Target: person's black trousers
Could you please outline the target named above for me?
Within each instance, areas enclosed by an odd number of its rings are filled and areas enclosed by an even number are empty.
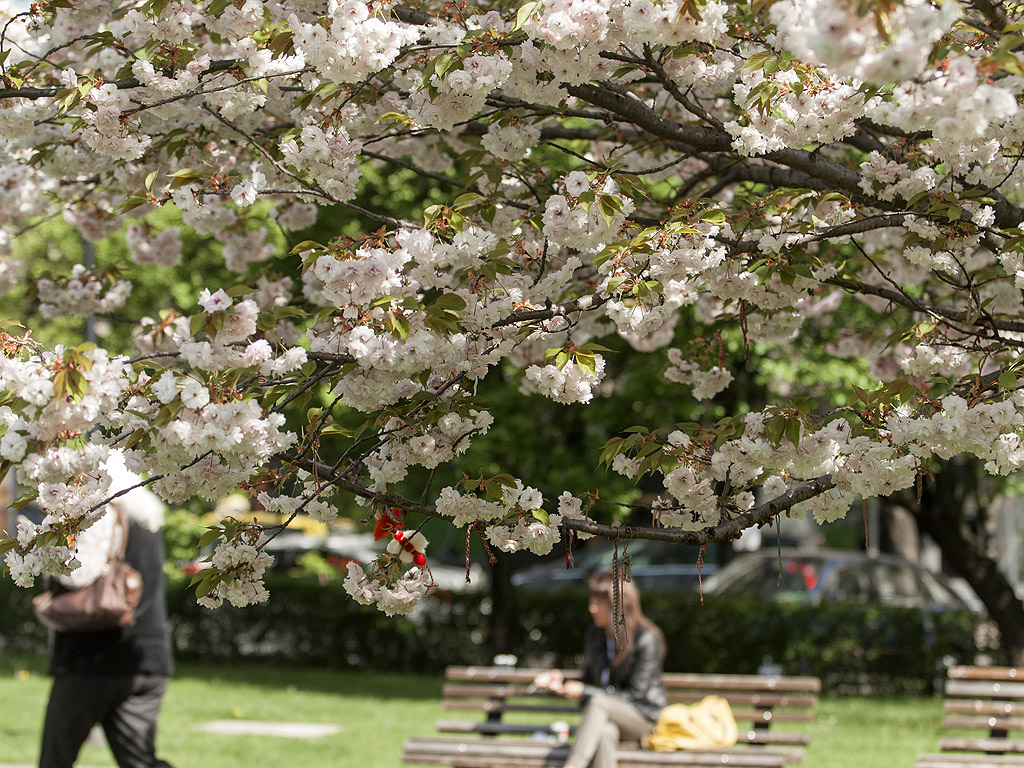
[[[101,724],[112,752],[120,768],[171,768],[169,764],[155,757],[156,720],[168,682],[168,677],[151,675],[117,676],[89,674],[58,675],[54,680],[45,718],[39,768],[71,768],[92,727]]]

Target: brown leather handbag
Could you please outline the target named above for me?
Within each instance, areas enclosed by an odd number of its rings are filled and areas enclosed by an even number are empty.
[[[67,589],[51,581],[51,586],[33,599],[33,608],[37,618],[43,625],[60,632],[89,632],[115,629],[130,626],[135,622],[135,611],[142,594],[142,579],[140,573],[124,560],[128,531],[127,519],[120,508],[115,507],[122,533],[120,545],[115,552],[113,546],[107,563],[99,578],[91,584],[78,589]]]

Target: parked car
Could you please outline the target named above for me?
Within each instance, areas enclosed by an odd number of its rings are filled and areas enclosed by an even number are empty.
[[[859,551],[766,549],[738,556],[703,584],[704,596],[743,594],[778,600],[795,600],[813,605],[844,600],[866,604],[877,604],[925,609],[931,611],[975,611],[981,602],[972,604],[960,596],[949,578],[899,557],[888,555],[872,556]]]
[[[699,549],[676,543],[638,539],[619,545],[619,554],[628,553],[630,577],[642,591],[657,590],[696,590],[699,582],[717,571],[717,550],[713,546],[706,549],[702,557]],[[584,587],[588,576],[597,571],[610,569],[613,563],[614,547],[602,540],[580,548],[574,556],[574,568],[566,569],[564,557],[533,566],[514,573],[511,580],[514,587],[551,590],[575,586]]]

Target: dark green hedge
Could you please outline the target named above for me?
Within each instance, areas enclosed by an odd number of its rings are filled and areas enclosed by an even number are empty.
[[[948,662],[973,662],[972,616],[967,613],[925,617],[915,610],[869,608],[855,605],[806,606],[749,599],[707,599],[702,607],[697,595],[645,593],[645,610],[665,631],[669,645],[667,670],[751,674],[768,659],[786,673],[819,675],[828,689],[918,693],[932,692]],[[375,609],[355,605],[336,582],[323,587],[313,581],[274,579],[268,584],[272,596],[269,603],[244,609],[223,608],[212,612],[199,606],[183,581],[172,583],[168,596],[178,658],[223,663],[262,659],[279,663],[384,669],[399,672],[438,672],[448,663],[487,664],[493,655],[486,642],[490,600],[484,595],[460,595],[431,600],[414,618],[389,619]],[[570,666],[577,664],[582,630],[588,620],[583,592],[519,594],[518,646],[522,660]],[[31,616],[30,591],[15,588],[8,579],[0,579],[0,652],[31,653],[45,650],[45,634]]]

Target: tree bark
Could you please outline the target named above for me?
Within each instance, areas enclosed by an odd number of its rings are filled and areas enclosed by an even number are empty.
[[[1024,665],[1024,604],[1017,598],[1012,585],[998,567],[996,559],[987,552],[977,530],[972,530],[964,514],[965,502],[977,497],[977,480],[979,469],[973,461],[945,462],[932,479],[926,480],[919,499],[913,498],[907,505],[914,513],[922,530],[930,535],[941,548],[945,561],[971,585],[999,629],[1002,645],[1012,665]]]
[[[518,607],[511,579],[512,572],[510,555],[499,551],[494,551],[494,561],[491,566],[490,593],[492,604],[488,628],[489,634],[488,643],[494,654],[505,653],[519,654],[519,650],[516,638],[516,633],[519,623]]]
[[[913,513],[901,506],[889,506],[884,509],[883,538],[883,551],[894,553],[912,562],[918,563],[921,558],[921,550],[917,523]]]

